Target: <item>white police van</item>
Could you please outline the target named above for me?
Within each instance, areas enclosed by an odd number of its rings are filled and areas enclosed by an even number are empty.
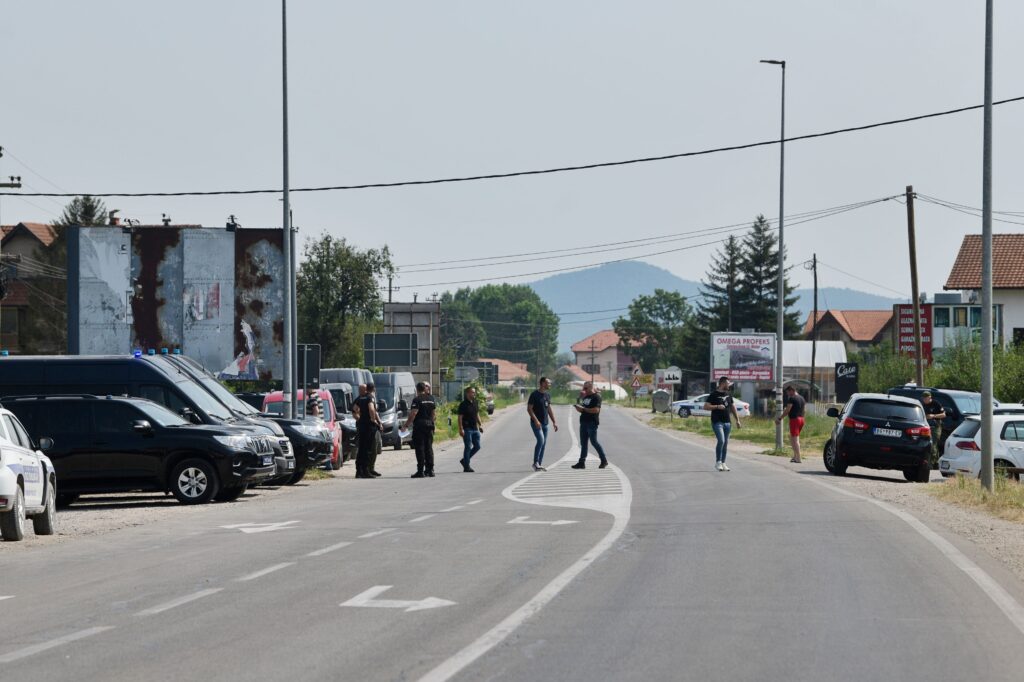
[[[50,535],[55,532],[56,520],[56,478],[53,466],[48,457],[36,449],[26,430],[14,414],[0,406],[0,534],[5,541],[17,541],[23,539],[26,519],[31,517],[36,535]]]

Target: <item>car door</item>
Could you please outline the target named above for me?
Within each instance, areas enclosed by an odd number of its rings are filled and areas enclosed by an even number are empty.
[[[143,414],[130,405],[115,401],[97,401],[92,404],[93,412],[93,432],[94,462],[97,475],[121,487],[131,487],[151,483],[157,476],[155,459],[146,456],[146,436],[134,432],[134,422],[147,419]]]
[[[693,400],[693,405],[692,414],[696,416],[710,416],[710,411],[705,409],[704,406],[710,394],[702,394]]]
[[[1003,458],[1012,462],[1015,467],[1024,467],[1024,420],[1019,421],[1009,421],[1005,425],[993,451],[993,459]]]
[[[23,490],[26,507],[37,507],[42,505],[44,482],[41,464],[32,447],[31,440],[25,430],[14,416],[4,413],[2,417],[8,436],[8,440],[12,443],[13,459],[20,466],[23,483]]]

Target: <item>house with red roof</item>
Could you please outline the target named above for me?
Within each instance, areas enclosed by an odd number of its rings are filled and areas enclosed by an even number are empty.
[[[838,310],[829,309],[818,312],[816,328],[818,341],[843,341],[848,353],[880,344],[892,345],[894,325],[894,315],[892,310]],[[803,325],[802,338],[810,340],[814,337],[815,326],[812,312]]]
[[[598,375],[613,381],[621,382],[632,376],[635,363],[633,359],[620,349],[620,337],[611,329],[599,331],[572,345],[571,349],[575,357],[575,365],[579,366],[584,373]],[[641,346],[639,342],[633,341],[630,345],[634,347]]]
[[[50,248],[57,236],[53,227],[43,223],[21,222],[15,225],[0,226],[0,263],[2,267],[4,287],[3,297],[0,301],[0,349],[16,352],[21,350],[21,333],[26,323],[26,318],[30,311],[30,293],[38,288],[38,278],[45,276],[50,277],[61,274],[44,263],[38,261],[38,248]],[[56,345],[50,350],[59,350]],[[49,305],[57,302],[47,301]]]
[[[933,325],[935,329],[935,341],[940,344],[944,337],[955,336],[972,337],[980,332],[982,249],[981,235],[964,235],[959,251],[943,288],[956,294],[936,294],[933,312]],[[994,234],[992,240],[992,267],[994,322],[994,332],[1003,345],[1024,343],[1024,234]]]

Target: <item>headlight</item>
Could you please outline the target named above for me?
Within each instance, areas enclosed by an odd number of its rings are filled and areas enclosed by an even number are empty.
[[[319,426],[310,424],[297,424],[295,427],[299,432],[308,437],[313,438],[320,438],[322,430]]]
[[[247,436],[235,435],[230,436],[214,436],[215,440],[231,449],[240,450],[249,450],[249,440]]]

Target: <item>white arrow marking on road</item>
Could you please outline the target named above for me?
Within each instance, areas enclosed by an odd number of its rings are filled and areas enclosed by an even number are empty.
[[[6,600],[9,599],[14,598],[14,595],[10,595],[6,596],[0,595],[0,601]]]
[[[220,526],[220,528],[227,529],[237,529],[244,533],[259,533],[291,528],[293,524],[301,523],[297,520],[283,522],[273,523],[264,523],[260,524],[254,523],[248,523]]]
[[[509,524],[538,525],[550,525],[554,526],[574,524],[578,522],[574,520],[539,521],[529,521],[530,516],[519,516],[507,522]]]
[[[390,585],[379,585],[371,588],[343,603],[339,606],[346,607],[392,608],[401,609],[410,612],[446,606],[455,605],[456,602],[434,597],[428,597],[417,601],[376,599],[374,598],[392,588]]]

